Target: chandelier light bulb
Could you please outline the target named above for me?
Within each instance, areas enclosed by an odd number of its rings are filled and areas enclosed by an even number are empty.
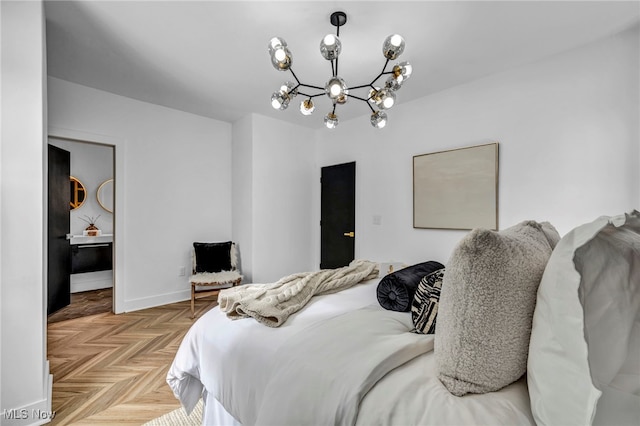
[[[378,101],[378,94],[380,90],[380,88],[376,87],[374,88],[373,88],[369,91],[368,98],[369,103],[376,105]]]
[[[300,111],[303,115],[307,116],[312,114],[315,110],[315,106],[312,100],[309,98],[310,99],[303,100],[300,105]]]
[[[334,113],[329,113],[325,116],[324,120],[325,126],[329,129],[333,129],[338,125],[339,121],[337,115]]]
[[[285,110],[288,106],[290,99],[289,95],[287,93],[283,93],[280,91],[273,93],[271,99],[271,104],[274,109],[283,110]]]
[[[346,96],[348,92],[347,89],[346,84],[342,78],[338,77],[333,77],[325,84],[325,91],[329,98],[336,101],[342,97],[344,97],[344,102],[346,102]]]
[[[391,77],[388,78],[385,85],[388,88],[395,91],[399,90],[405,81],[411,77],[412,73],[412,66],[409,62],[405,61],[395,65],[393,68]]]
[[[293,89],[297,86],[292,82],[285,82],[279,89],[279,90],[273,93],[271,99],[271,104],[274,109],[285,110],[288,106],[291,99],[297,95],[297,89]]]
[[[284,94],[288,94],[291,97],[295,97],[298,93],[297,89],[293,89],[296,87],[296,84],[292,82],[288,81],[287,81],[279,88],[280,92]]]
[[[384,42],[382,50],[384,55],[387,59],[392,60],[396,59],[404,51],[405,45],[405,41],[399,34],[394,34],[387,37]]]
[[[386,96],[383,97],[382,104],[382,108],[386,109],[390,109],[395,103],[395,94],[392,92],[388,92]]]
[[[370,121],[373,127],[379,129],[381,129],[385,127],[387,122],[387,114],[383,111],[377,111],[373,113],[372,113]]]
[[[393,91],[395,91],[399,90],[402,86],[403,80],[404,80],[402,75],[398,75],[400,76],[392,76],[387,79],[385,85],[385,87]]]
[[[409,79],[412,73],[412,66],[409,62],[405,61],[399,63],[395,65],[393,69],[393,73],[394,77],[398,78],[399,76],[403,76],[403,81]]]
[[[320,42],[320,51],[323,57],[328,60],[332,60],[337,59],[341,51],[341,43],[339,39],[335,35],[331,34],[327,34]]]
[[[324,44],[328,47],[330,47],[336,44],[337,37],[332,34],[327,34],[324,38],[323,40]]]
[[[375,99],[375,105],[382,109],[389,109],[394,106],[396,96],[394,92],[390,90],[386,89],[381,90],[377,91],[375,97],[372,99]]]
[[[282,38],[278,37],[274,37],[270,40],[269,45],[269,52],[272,53],[277,49],[280,47],[286,47],[287,43]]]
[[[283,45],[279,45],[274,49],[270,49],[272,64],[274,68],[280,71],[288,71],[292,64],[292,56],[290,51]]]

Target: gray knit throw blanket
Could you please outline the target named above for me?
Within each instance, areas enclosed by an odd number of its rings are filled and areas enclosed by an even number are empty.
[[[334,293],[348,288],[362,281],[378,277],[378,264],[365,260],[354,260],[346,267],[293,274],[280,279],[276,283],[243,285],[222,290],[217,298],[221,311],[226,313],[229,318],[234,319],[253,317],[259,322],[270,327],[277,327],[283,324],[290,315],[303,308],[313,296]]]

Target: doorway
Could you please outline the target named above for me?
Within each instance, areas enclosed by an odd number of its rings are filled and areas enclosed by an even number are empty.
[[[320,269],[332,269],[348,265],[354,259],[355,245],[355,184],[356,162],[321,167],[321,239],[321,256]]]
[[[68,233],[56,236],[58,243],[54,244],[49,243],[47,258],[49,275],[48,284],[49,300],[52,299],[52,284],[54,280],[64,283],[64,277],[52,276],[51,272],[61,268],[55,263],[64,262],[64,250],[68,253],[67,269],[68,295],[58,294],[55,309],[50,305],[48,309],[48,323],[101,313],[115,311],[114,296],[115,272],[114,251],[115,229],[114,189],[115,169],[115,147],[108,144],[49,136],[49,150],[66,151],[69,156],[69,168],[66,185],[66,215],[55,219],[50,208],[47,214],[49,233],[54,229],[63,229],[65,225]],[[57,192],[49,180],[49,194]],[[62,308],[60,300],[66,297],[66,306]],[[53,166],[50,157],[49,168]],[[55,221],[61,222],[60,226],[56,225]]]

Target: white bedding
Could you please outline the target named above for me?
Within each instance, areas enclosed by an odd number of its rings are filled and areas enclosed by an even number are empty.
[[[313,298],[305,308],[292,316],[280,327],[275,329],[260,324],[252,319],[230,320],[216,307],[196,322],[183,341],[169,372],[167,379],[174,392],[189,412],[205,390],[205,422],[211,420],[216,407],[211,402],[215,397],[229,414],[243,424],[252,424],[258,417],[257,413],[265,397],[264,393],[271,381],[275,360],[283,358],[282,348],[286,348],[295,335],[323,321],[367,306],[383,315],[386,311],[380,307],[376,298],[377,279],[359,284],[342,292]],[[432,351],[418,356],[387,374],[366,393],[360,403],[356,424],[368,425],[381,424],[426,425],[430,424],[447,425],[521,425],[534,424],[529,406],[529,398],[524,378],[498,392],[460,397],[451,395],[437,379],[435,360]],[[305,383],[299,381],[282,386],[283,397],[304,387]],[[287,360],[292,363],[299,362],[304,355],[303,347],[298,355]],[[328,362],[322,369],[330,376],[335,368]],[[411,323],[410,313],[398,314],[404,316],[408,328]],[[281,410],[283,416],[279,424],[287,424],[286,410]],[[425,339],[426,344],[433,340],[433,336],[411,336]],[[278,410],[271,411],[269,419],[273,422]],[[362,361],[354,356],[353,363]]]
[[[432,351],[434,339],[413,333],[411,320],[405,312],[382,311],[372,306],[351,311],[307,328],[293,337],[281,347],[274,360],[271,377],[263,394],[264,398],[259,407],[256,419],[247,417],[248,423],[264,425],[285,424],[354,425],[357,417],[360,401],[379,380],[391,371],[414,358]],[[281,392],[291,387],[291,383],[302,384],[293,392]]]

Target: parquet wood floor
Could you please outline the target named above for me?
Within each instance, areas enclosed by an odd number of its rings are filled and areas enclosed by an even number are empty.
[[[52,323],[101,313],[112,312],[112,288],[101,289],[75,293],[71,293],[71,304],[59,310],[48,316],[48,324]]]
[[[183,337],[192,324],[189,300],[169,305],[118,315],[106,313],[48,324],[48,358],[54,379],[52,401],[52,409],[57,413],[51,424],[56,425],[107,425],[139,425],[178,408],[179,404],[165,381],[166,374]],[[196,319],[215,305],[215,299],[204,299],[196,304]]]

